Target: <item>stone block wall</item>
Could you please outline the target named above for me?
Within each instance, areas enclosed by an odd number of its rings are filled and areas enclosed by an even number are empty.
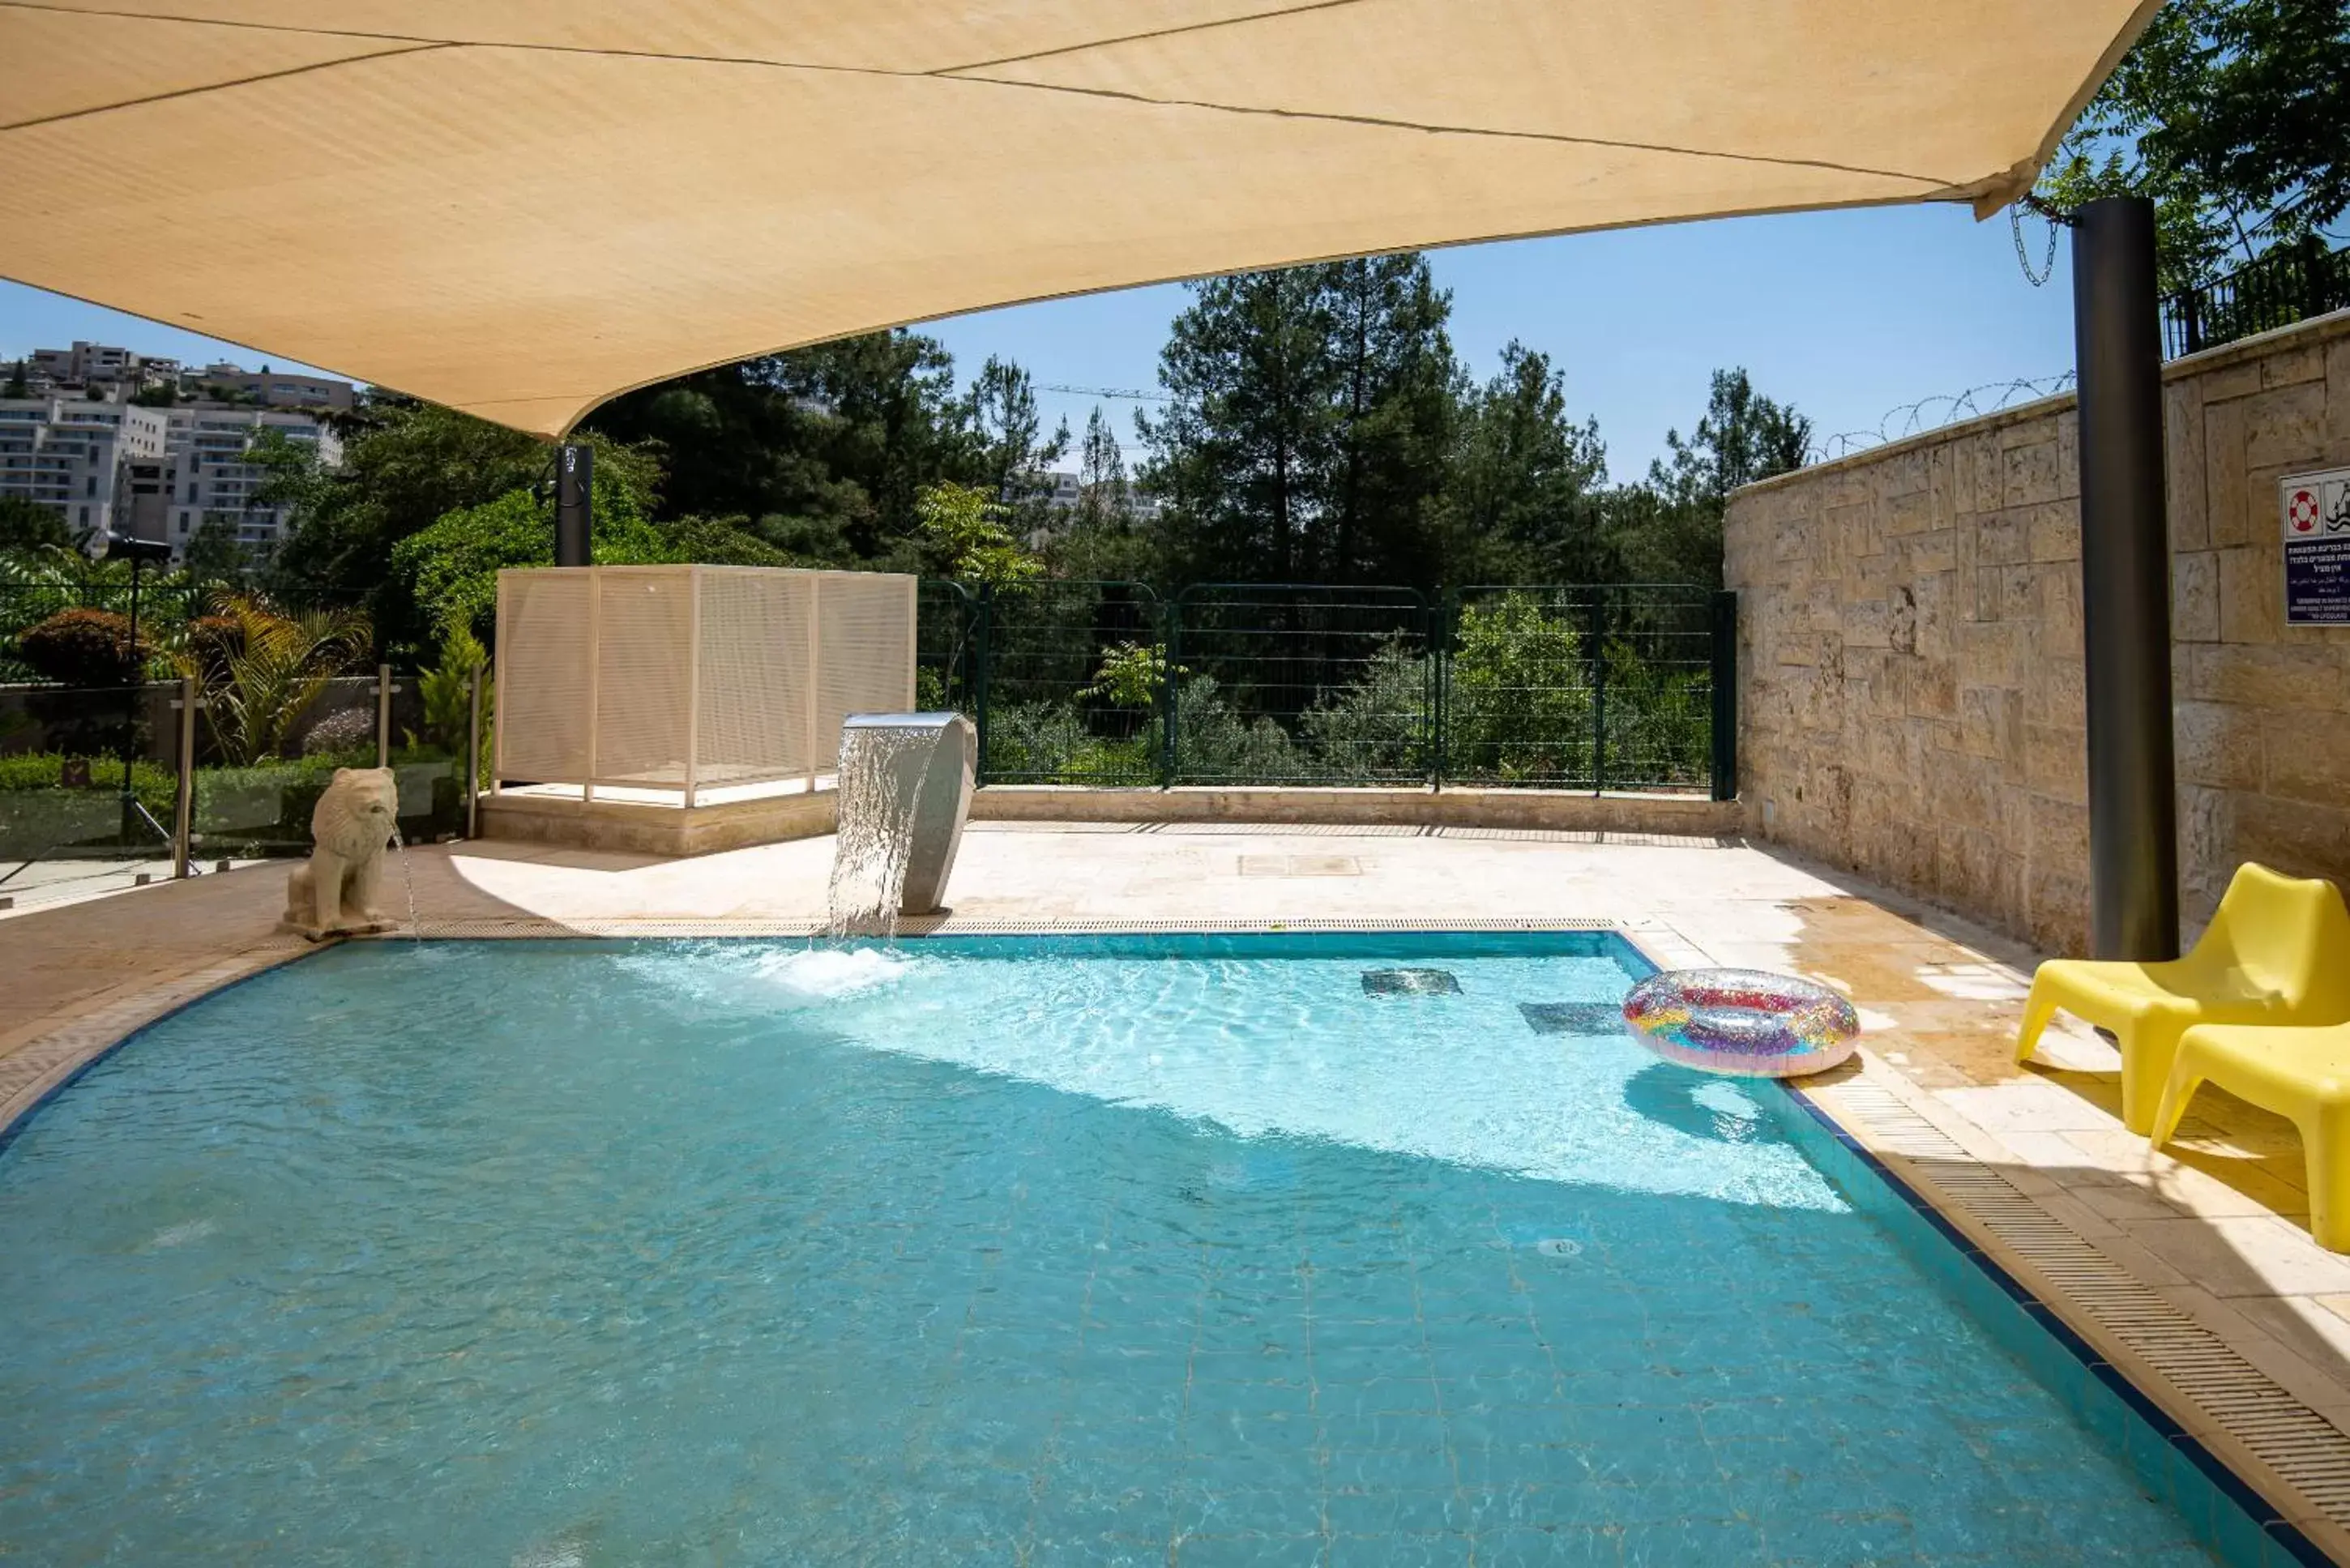
[[[2084,950],[2089,912],[2075,412],[2069,395],[1993,415],[1741,490],[1725,521],[1725,581],[1740,592],[1741,770],[1747,832],[1969,914],[2051,952]],[[2284,473],[2350,464],[2350,312],[2175,362],[2165,369],[2182,906],[2189,930],[2199,928],[2241,859],[2350,884],[2350,628],[2284,628],[2277,482]]]

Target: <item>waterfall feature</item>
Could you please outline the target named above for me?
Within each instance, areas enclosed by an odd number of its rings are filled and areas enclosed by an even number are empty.
[[[940,908],[969,806],[976,759],[976,736],[969,722],[954,712],[854,715],[844,723],[837,773],[837,850],[827,891],[830,935],[894,935],[899,914],[926,914]]]

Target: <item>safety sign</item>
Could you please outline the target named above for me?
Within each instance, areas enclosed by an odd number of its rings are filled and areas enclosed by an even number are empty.
[[[2350,625],[2350,468],[2287,476],[2280,482],[2286,623],[2293,625]]]

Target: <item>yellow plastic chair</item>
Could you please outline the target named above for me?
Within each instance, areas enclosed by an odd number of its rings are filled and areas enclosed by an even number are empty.
[[[2122,1055],[2123,1121],[2134,1133],[2147,1134],[2181,1034],[2198,1024],[2324,1025],[2350,1021],[2350,911],[2331,882],[2292,878],[2249,861],[2238,868],[2207,929],[2189,952],[2176,961],[2147,962],[2052,960],[2038,966],[2027,1001],[2016,1050],[2017,1062],[2027,1060],[2051,1017],[2060,1008],[2113,1033]]]
[[[2169,1140],[2199,1086],[2207,1082],[2296,1123],[2303,1141],[2313,1235],[2321,1245],[2334,1251],[2350,1251],[2350,1023],[2330,1027],[2286,1027],[2213,1024],[2190,1028],[2181,1037],[2158,1106],[2151,1136],[2157,1147]]]

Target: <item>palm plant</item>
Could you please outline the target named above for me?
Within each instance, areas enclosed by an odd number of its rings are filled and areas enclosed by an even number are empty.
[[[296,726],[336,676],[365,655],[371,641],[371,627],[364,612],[349,609],[285,612],[256,593],[223,593],[215,601],[215,615],[234,628],[233,633],[209,639],[207,648],[182,655],[182,670],[203,683],[210,728],[224,761],[233,766],[247,766],[280,753]]]

